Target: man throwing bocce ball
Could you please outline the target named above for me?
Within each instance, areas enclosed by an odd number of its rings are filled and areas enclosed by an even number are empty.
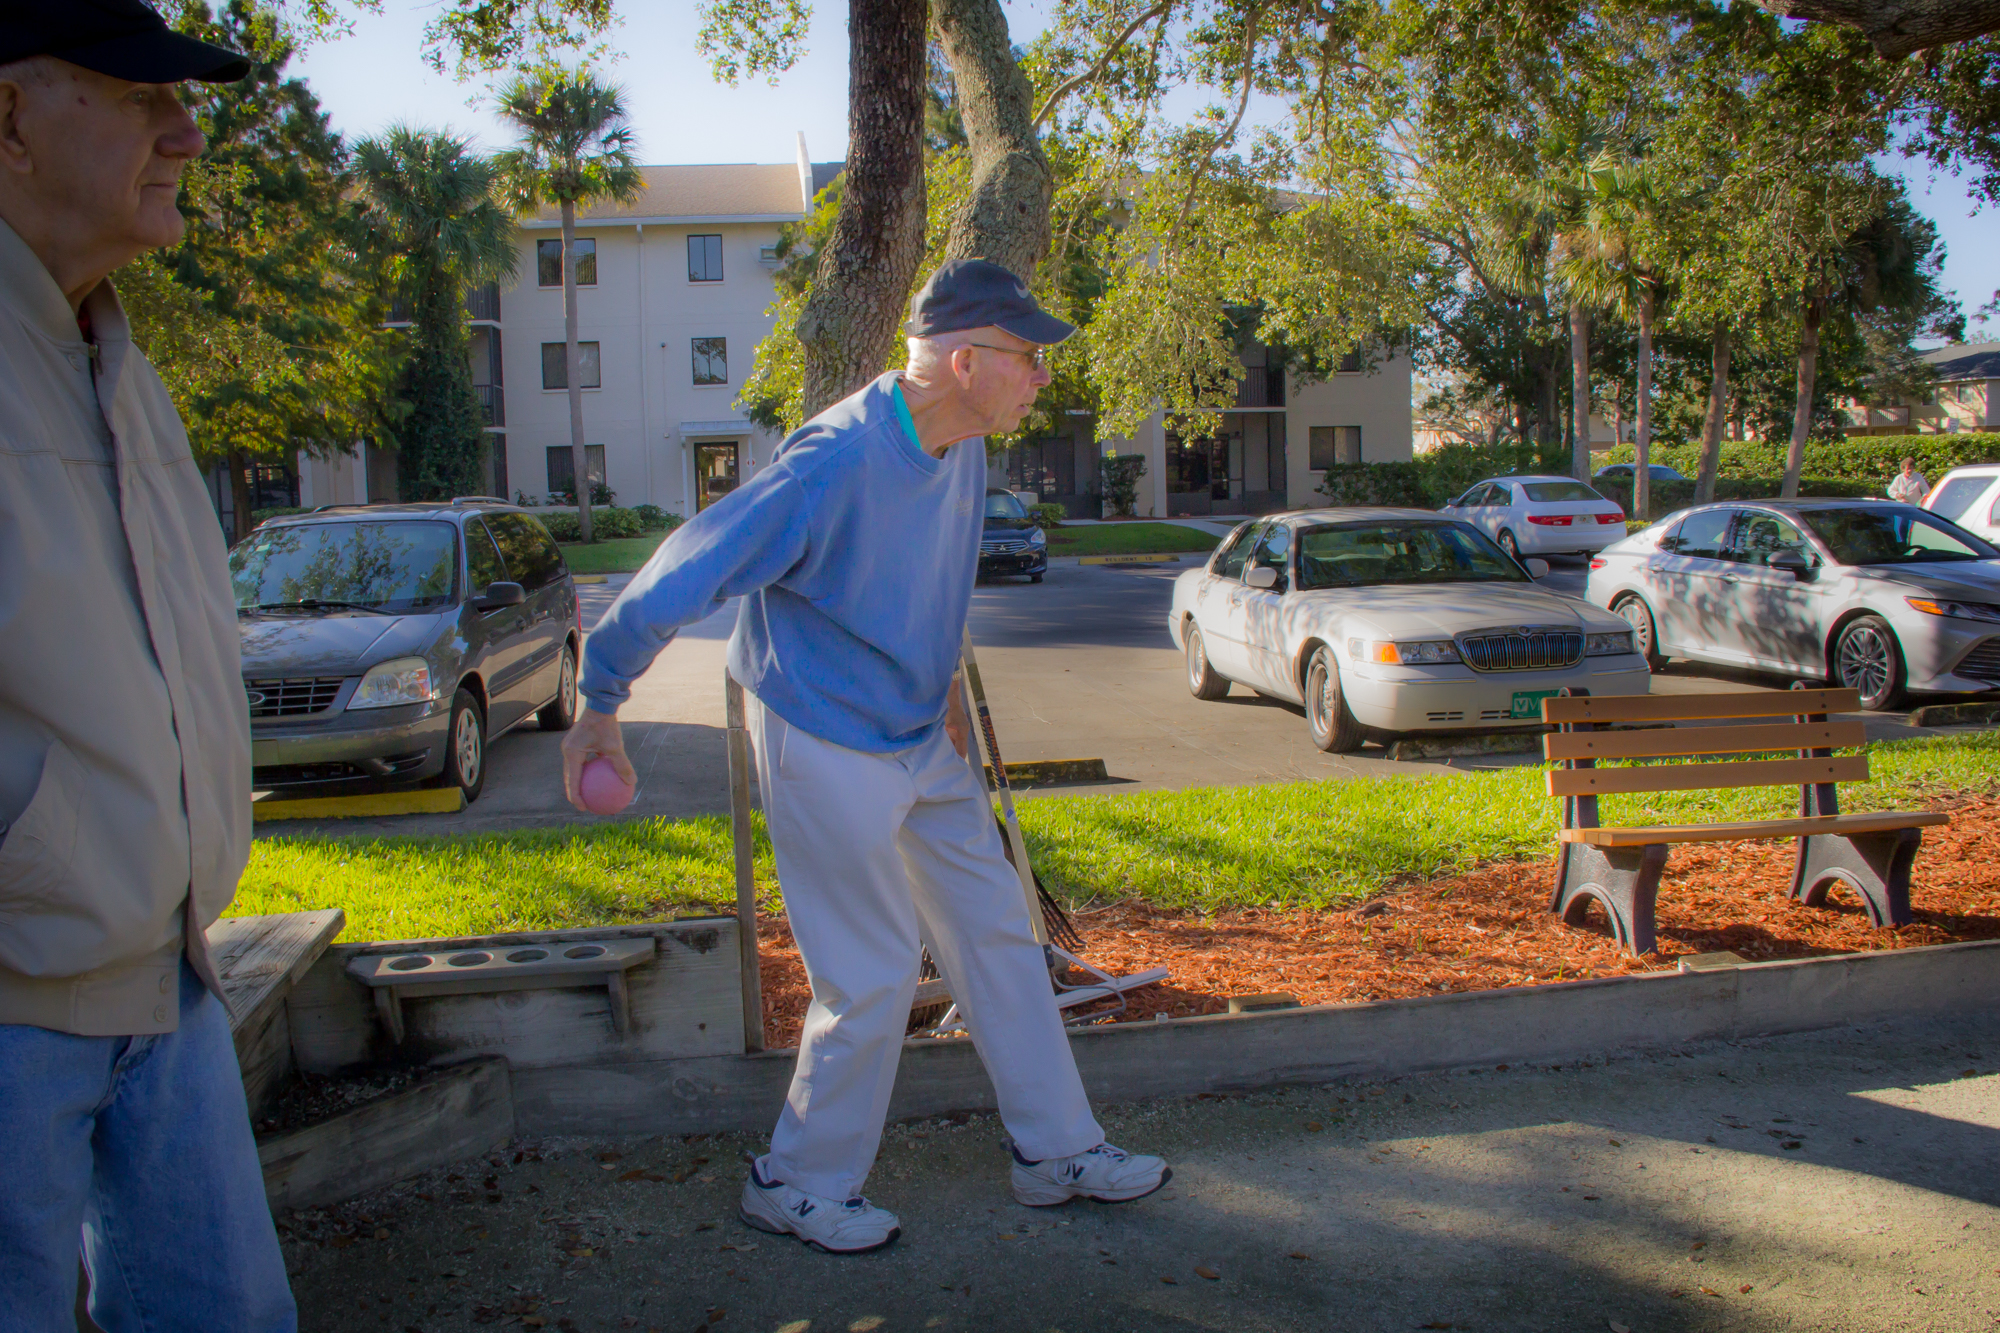
[[[789,917],[813,990],[792,1083],[767,1155],[755,1161],[740,1204],[745,1222],[840,1254],[870,1251],[895,1241],[900,1223],[859,1194],[877,1150],[926,943],[970,1026],[1012,1141],[1012,1189],[1021,1203],[1047,1207],[1081,1197],[1120,1203],[1155,1192],[1171,1174],[1159,1158],[1131,1155],[1105,1143],[1081,1086],[1017,875],[1005,859],[987,792],[964,755],[969,731],[954,676],[978,558],[987,462],[981,436],[1015,430],[1048,380],[1043,350],[1075,329],[1040,310],[1022,282],[997,264],[977,259],[944,264],[913,301],[907,370],[886,374],[793,432],[761,474],[677,529],[622,594],[587,640],[580,688],[588,703],[563,743],[566,791],[577,804],[583,764],[604,757],[631,784],[615,710],[672,635],[734,595],[745,598],[729,651],[729,673],[760,701],[751,722],[763,800]]]

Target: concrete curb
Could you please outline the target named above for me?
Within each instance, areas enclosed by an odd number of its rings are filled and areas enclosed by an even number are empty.
[[[1109,780],[1107,767],[1103,758],[1008,762],[1005,766],[1010,785],[1021,787],[1101,783]],[[985,770],[989,787],[992,782],[992,765],[986,764]]]
[[[1092,555],[1073,557],[1082,565],[1106,565],[1160,563],[1178,563],[1185,553],[1135,553],[1127,554]]]
[[[253,803],[253,821],[258,822],[285,820],[393,816],[422,813],[457,813],[465,807],[463,791],[456,787],[418,788],[318,798],[286,799],[267,798]]]
[[[1955,704],[1926,706],[1913,710],[1909,716],[1909,725],[1916,727],[1942,727],[1992,725],[2000,722],[2000,702],[1969,702]]]
[[[1071,1046],[1093,1099],[1120,1101],[1405,1074],[1433,1069],[1514,1062],[1554,1062],[1590,1055],[1929,1015],[1990,1005],[2000,979],[1999,940],[1449,995],[1091,1028],[1074,1032]],[[517,1122],[522,1133],[596,1135],[769,1130],[785,1096],[795,1053],[776,1052],[515,1071],[513,1086]],[[970,1041],[946,1039],[906,1042],[889,1115],[924,1116],[995,1107],[994,1094]]]
[[[1493,755],[1539,755],[1541,748],[1541,733],[1540,729],[1531,733],[1498,733],[1430,739],[1422,738],[1405,738],[1394,741],[1387,751],[1387,758],[1396,762],[1408,762]]]

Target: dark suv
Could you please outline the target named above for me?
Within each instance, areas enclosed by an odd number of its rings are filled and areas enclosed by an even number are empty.
[[[1046,535],[1039,523],[1026,509],[1015,494],[1005,489],[990,488],[986,491],[978,573],[980,578],[1002,575],[1026,575],[1032,583],[1041,583],[1048,567]]]
[[[544,730],[565,730],[574,722],[581,623],[575,584],[548,530],[530,513],[498,499],[467,497],[450,502],[337,506],[268,521],[231,550],[229,559],[241,630],[244,681],[252,725],[254,784],[261,790],[436,780],[476,799],[485,781],[485,743],[532,716]]]

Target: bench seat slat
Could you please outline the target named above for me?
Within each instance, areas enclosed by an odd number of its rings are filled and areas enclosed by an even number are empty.
[[[1617,768],[1559,769],[1546,773],[1548,794],[1559,797],[1749,787],[1754,786],[1866,781],[1870,772],[1866,755],[1823,758],[1667,764]]]
[[[1821,723],[1761,723],[1698,727],[1679,727],[1638,731],[1548,733],[1542,738],[1545,757],[1550,760],[1615,759],[1859,746],[1865,743],[1865,726],[1857,721],[1832,721]]]
[[[1858,692],[1852,689],[1812,689],[1797,691],[1767,691],[1674,695],[1613,695],[1542,699],[1542,719],[1549,723],[1592,723],[1674,721],[1718,718],[1791,716],[1851,712],[1859,710]]]
[[[1668,843],[1710,842],[1825,834],[1849,835],[1892,831],[1903,828],[1937,826],[1949,823],[1949,815],[1935,811],[1908,811],[1783,819],[1719,824],[1640,827],[1603,827],[1560,830],[1559,841],[1606,847],[1626,847]]]

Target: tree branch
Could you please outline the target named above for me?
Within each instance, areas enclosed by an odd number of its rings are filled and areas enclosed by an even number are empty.
[[[1191,177],[1176,226],[1186,222],[1199,186],[1216,155],[1225,144],[1231,143],[1245,115],[1254,82],[1254,61],[1257,31],[1264,5],[1260,3],[1252,7],[1246,18],[1241,92],[1237,109],[1228,126],[1211,144],[1208,152]]]
[[[1153,6],[1139,14],[1107,47],[1087,70],[1063,83],[1050,93],[1032,117],[1031,128],[1039,129],[1054,107],[1075,90],[1094,81],[1114,57],[1146,21],[1163,17],[1171,11],[1173,0],[1159,0]]]
[[[1919,51],[1968,40],[2000,30],[2000,0],[1754,0],[1761,7],[1782,17],[1838,24],[1859,31],[1884,59],[1898,60]]]

